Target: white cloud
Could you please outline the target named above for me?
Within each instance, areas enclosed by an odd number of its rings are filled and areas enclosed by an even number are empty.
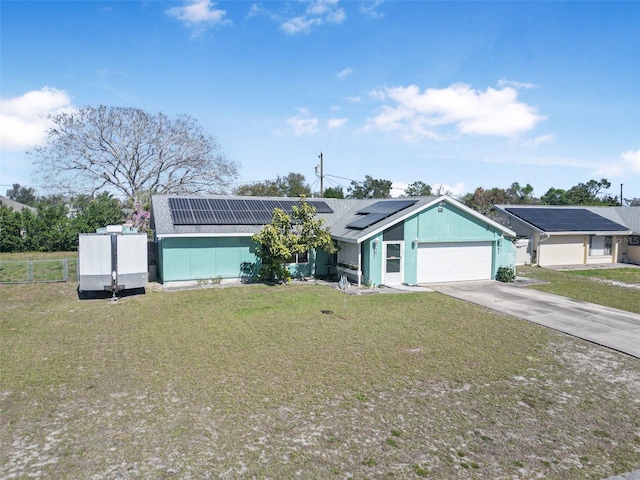
[[[370,2],[364,2],[361,7],[361,12],[365,15],[369,16],[372,18],[382,18],[384,15],[376,10],[385,0],[374,0]]]
[[[345,124],[348,120],[345,118],[331,118],[327,120],[327,124],[329,128],[338,128]]]
[[[345,78],[351,75],[353,72],[352,68],[348,67],[338,73],[335,77],[340,80]]]
[[[210,0],[192,0],[179,7],[174,7],[170,8],[165,12],[168,16],[175,17],[189,27],[196,28],[196,33],[207,29],[208,27],[227,25],[232,22],[225,18],[227,12],[221,9],[215,8],[215,3]]]
[[[362,99],[361,98],[360,96],[350,96],[346,97],[346,100],[352,103],[360,103]]]
[[[346,12],[339,6],[339,0],[312,0],[308,5],[304,13],[300,15],[293,16],[282,21],[280,28],[287,34],[308,33],[315,27],[326,23],[337,24],[341,24],[346,18]]]
[[[302,114],[292,117],[288,118],[286,122],[292,127],[294,135],[298,136],[307,135],[314,135],[317,131],[319,120],[316,118],[308,117],[309,113],[306,109],[299,109]]]
[[[599,175],[615,177],[622,176],[626,176],[640,174],[640,149],[635,151],[631,150],[625,152],[620,155],[619,160],[615,161],[600,168],[594,172],[594,175]]]
[[[513,80],[503,79],[498,80],[498,87],[500,88],[509,87],[513,87],[519,89],[530,89],[538,86],[532,83],[521,82]]]
[[[546,135],[541,135],[523,143],[523,146],[530,148],[535,148],[539,146],[540,144],[552,142],[556,139],[555,138],[553,134],[544,134]]]
[[[453,127],[458,133],[468,135],[512,136],[531,130],[545,118],[539,115],[536,108],[517,101],[518,91],[510,87],[497,90],[490,87],[485,91],[474,90],[468,85],[459,83],[443,89],[426,89],[422,94],[417,86],[387,88],[371,92],[371,97],[392,102],[394,105],[385,105],[377,116],[368,119],[366,130],[400,131],[407,140],[416,140],[424,137],[441,138],[444,127]]]
[[[66,91],[45,87],[39,90],[30,91],[21,96],[7,99],[0,99],[0,149],[4,151],[12,151],[28,149],[44,141],[46,137],[46,130],[52,125],[46,116],[74,111],[70,98]]]
[[[432,186],[432,195],[442,195],[446,194],[452,196],[458,196],[462,195],[466,193],[464,182],[459,182],[454,185],[439,183]]]

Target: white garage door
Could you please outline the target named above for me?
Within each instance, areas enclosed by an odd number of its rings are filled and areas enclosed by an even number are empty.
[[[427,283],[491,279],[492,253],[492,242],[467,242],[465,243],[419,243],[417,259],[418,263],[417,272],[417,283]]]

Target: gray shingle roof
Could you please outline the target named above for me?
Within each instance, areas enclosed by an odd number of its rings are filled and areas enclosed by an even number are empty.
[[[546,209],[558,211],[566,211],[571,217],[571,210],[586,210],[618,224],[623,228],[625,233],[629,230],[636,234],[640,234],[640,207],[602,206],[551,206],[529,205],[496,205],[497,209],[508,214],[507,209],[518,209],[521,213],[527,209]],[[568,229],[565,231],[554,231],[554,233],[560,233],[569,232],[572,230]],[[586,225],[584,231],[588,231],[592,230]],[[622,232],[622,229],[617,229]]]
[[[366,228],[360,230],[345,227],[350,223],[362,217],[355,212],[382,200],[380,199],[342,199],[322,198],[332,209],[333,213],[318,214],[318,218],[323,218],[333,237],[337,239],[349,242],[360,242],[433,204],[444,201],[454,204],[501,230],[507,235],[515,235],[511,231],[461,204],[447,197],[428,196],[430,197],[412,197],[416,203]],[[219,236],[244,235],[249,236],[260,231],[262,225],[173,225],[169,204],[169,198],[179,197],[174,195],[153,195],[152,200],[152,225],[158,237],[177,236]],[[244,197],[215,195],[196,198],[221,198],[225,199],[249,198],[267,200],[273,200],[273,197]],[[393,198],[384,201],[394,202]],[[180,198],[189,198],[184,195]]]
[[[0,195],[0,203],[12,208],[15,212],[20,211],[24,209],[27,209],[35,213],[37,210],[36,208],[23,204],[8,198]]]

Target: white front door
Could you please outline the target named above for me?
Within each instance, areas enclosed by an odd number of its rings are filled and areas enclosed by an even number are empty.
[[[383,242],[385,255],[383,269],[384,269],[383,278],[383,283],[387,285],[395,285],[402,284],[403,280],[403,258],[404,242],[396,241],[391,241],[387,242]]]

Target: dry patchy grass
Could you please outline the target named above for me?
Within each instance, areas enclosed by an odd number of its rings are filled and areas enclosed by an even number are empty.
[[[382,478],[599,478],[640,467],[640,365],[638,360],[436,293],[350,296],[318,285],[251,286],[154,293],[124,298],[115,304],[105,300],[78,301],[74,284],[0,286],[1,377],[0,382],[0,478],[307,478],[311,479]]]
[[[623,268],[621,272],[615,273],[617,269],[602,269],[567,271],[561,271],[529,266],[518,267],[518,275],[539,279],[547,283],[527,287],[543,291],[636,313],[640,313],[640,288],[636,281],[640,272],[640,268]],[[615,283],[623,283],[627,286],[622,286]]]

